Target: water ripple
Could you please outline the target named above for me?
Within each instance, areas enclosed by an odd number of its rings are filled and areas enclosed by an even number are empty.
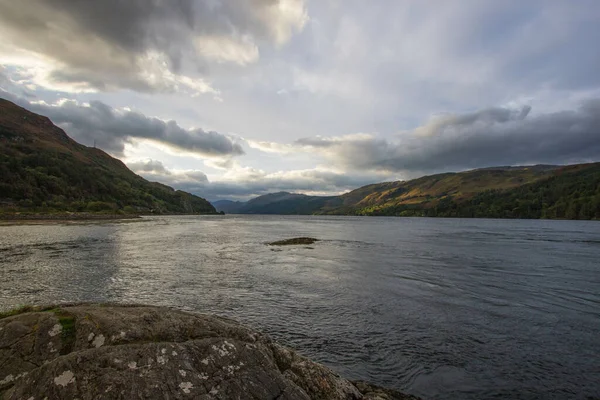
[[[276,339],[353,379],[364,379],[433,399],[479,399],[484,398],[545,399],[584,398],[600,394],[600,291],[600,226],[597,222],[557,221],[522,221],[330,217],[227,216],[223,217],[152,217],[129,223],[113,223],[0,226],[1,309],[27,303],[86,301],[142,302],[232,317],[271,334]],[[273,249],[264,243],[293,236],[315,236],[322,240],[313,245]]]

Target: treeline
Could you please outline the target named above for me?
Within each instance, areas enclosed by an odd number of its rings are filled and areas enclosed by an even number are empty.
[[[550,178],[508,190],[488,190],[480,192],[470,199],[466,200],[449,196],[441,199],[419,204],[405,204],[377,206],[355,210],[353,214],[362,215],[372,215],[409,216],[479,218],[519,218],[542,219],[576,219],[583,220],[600,219],[600,167],[596,165],[578,170],[561,172]]]
[[[133,173],[123,164],[100,150],[80,146],[80,151],[65,152],[48,148],[40,149],[26,141],[15,143],[4,141],[0,155],[0,210],[11,211],[51,212],[55,211],[125,213],[215,213],[214,208],[206,200],[182,191],[176,191],[167,186],[149,182]]]

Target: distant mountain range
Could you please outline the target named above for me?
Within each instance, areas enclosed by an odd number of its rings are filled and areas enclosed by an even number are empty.
[[[121,162],[99,149],[84,146],[69,138],[64,131],[57,127],[47,118],[28,111],[4,99],[0,99],[0,212],[59,212],[63,211],[82,212],[168,213],[216,213],[215,208],[203,198],[157,183],[148,181],[132,172]]]
[[[408,181],[390,182],[368,185],[339,196],[320,197],[282,192],[261,196],[246,202],[236,202],[224,200],[214,202],[215,209],[228,213],[251,214],[305,214],[457,217],[577,219],[600,219],[600,163],[563,166],[541,165],[517,167],[498,167],[478,169],[466,172],[437,174]]]
[[[212,203],[218,211],[222,211],[226,213],[243,214],[292,214],[305,215],[312,214],[321,209],[327,206],[329,201],[335,201],[339,198],[335,196],[330,197],[312,196],[283,192],[278,192],[257,197],[246,202],[232,201],[226,200],[216,201]]]

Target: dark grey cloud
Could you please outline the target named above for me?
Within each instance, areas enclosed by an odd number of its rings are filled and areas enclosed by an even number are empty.
[[[72,138],[81,143],[89,146],[94,144],[98,147],[119,156],[123,153],[125,144],[135,139],[147,139],[159,142],[181,151],[212,157],[227,157],[243,155],[244,151],[239,143],[231,137],[214,131],[206,131],[200,128],[190,129],[183,128],[174,121],[164,121],[157,118],[147,116],[139,112],[127,110],[117,110],[99,101],[93,101],[88,104],[81,104],[75,101],[68,100],[54,105],[50,105],[42,102],[30,102],[4,92],[0,92],[2,96],[32,111],[48,117],[56,124],[62,127]]]
[[[257,41],[280,43],[287,40],[292,33],[302,28],[306,18],[303,0],[229,0],[225,1],[199,0],[106,0],[98,1],[76,0],[30,0],[23,2],[0,0],[0,37],[4,42],[42,55],[60,64],[50,74],[51,80],[85,85],[102,90],[125,88],[141,91],[177,91],[191,83],[180,79],[178,74],[198,76],[197,71],[206,68],[211,56],[215,56],[215,46],[210,47],[210,54],[203,54],[197,40],[205,43],[213,41],[218,44],[236,44],[235,50],[249,45],[254,49]],[[191,89],[210,91],[210,89],[196,86]],[[230,51],[228,57],[235,57]]]
[[[176,23],[181,31],[194,29],[194,22],[195,9],[193,1],[156,1],[134,0],[105,0],[101,1],[71,0],[43,0],[44,6],[49,8],[56,12],[66,16],[84,30],[131,52],[140,52],[150,47],[162,47],[168,44],[160,42],[167,37],[176,37],[178,32],[170,26]],[[26,19],[30,29],[39,30],[51,29],[41,14],[38,20]],[[40,6],[31,1],[29,7]],[[21,7],[28,6],[22,3]],[[29,12],[25,15],[31,16]]]
[[[527,106],[520,109],[493,108],[462,115],[448,115],[437,118],[413,131],[401,134],[397,140],[391,141],[369,136],[327,138],[323,137],[304,138],[295,142],[296,147],[319,151],[337,164],[355,170],[377,170],[411,172],[428,172],[458,170],[489,166],[545,163],[550,164],[562,164],[600,160],[600,99],[585,101],[579,109],[529,116],[531,108]]]

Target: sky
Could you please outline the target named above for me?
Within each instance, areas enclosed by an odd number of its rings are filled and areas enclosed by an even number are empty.
[[[426,0],[102,0],[0,0],[0,96],[47,117],[82,144],[99,147],[122,161],[140,175],[207,198],[241,200],[268,193],[282,191],[322,195],[339,194],[369,183],[409,179],[433,173],[506,165],[561,164],[600,161],[600,2],[596,0]]]

